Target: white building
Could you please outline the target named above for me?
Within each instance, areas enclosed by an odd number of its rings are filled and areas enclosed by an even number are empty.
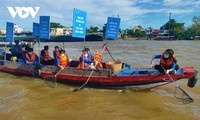
[[[2,34],[6,34],[6,30],[0,29],[0,33]]]
[[[23,28],[22,28],[15,24],[14,27],[14,33],[22,33],[23,32]]]
[[[70,27],[66,28],[51,28],[51,35],[71,35],[72,33],[72,28]]]

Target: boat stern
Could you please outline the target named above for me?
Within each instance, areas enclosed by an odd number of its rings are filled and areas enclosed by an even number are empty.
[[[195,74],[195,69],[192,67],[184,67],[183,70],[184,77],[189,79],[193,77]]]

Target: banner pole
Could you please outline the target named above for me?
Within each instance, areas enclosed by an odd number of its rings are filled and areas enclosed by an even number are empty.
[[[6,53],[7,49],[7,40],[5,43],[5,50],[4,61],[6,61],[6,55],[7,51]]]
[[[40,60],[41,60],[40,55],[41,57],[40,45],[40,38],[38,38],[39,43],[38,41],[39,47],[39,65],[41,63]]]
[[[84,51],[82,51],[82,69],[84,69],[84,52],[83,54]],[[84,38],[84,49],[85,51],[85,36]]]

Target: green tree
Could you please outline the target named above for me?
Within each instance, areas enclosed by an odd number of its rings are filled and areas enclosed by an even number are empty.
[[[169,21],[160,28],[162,30],[169,30],[170,31],[170,35],[173,36],[178,37],[180,33],[183,33],[184,31],[184,23],[180,23],[175,20],[176,19],[172,19]]]
[[[97,33],[99,31],[99,27],[96,26],[94,27],[91,26],[90,28],[92,32],[93,33]]]
[[[1,34],[2,34],[1,30],[0,33]]]
[[[145,37],[145,32],[144,31],[136,30],[134,34],[134,37]]]
[[[138,28],[141,30],[144,28],[140,25],[138,25]]]
[[[87,28],[86,31],[86,33],[92,33],[90,29]]]
[[[198,17],[194,16],[192,20],[194,23],[195,24],[200,24],[200,16]]]
[[[133,37],[134,33],[132,29],[126,29],[127,33],[127,36],[129,36]]]
[[[64,26],[59,23],[53,22],[50,23],[51,28],[64,28]]]
[[[105,38],[106,28],[107,24],[104,24],[103,27],[103,35]]]
[[[193,36],[197,36],[200,35],[200,16],[198,17],[194,16],[192,20],[193,22],[192,26],[188,29],[190,30],[188,31],[193,32]]]

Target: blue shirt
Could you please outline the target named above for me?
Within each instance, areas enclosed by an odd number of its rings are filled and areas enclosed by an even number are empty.
[[[21,45],[13,45],[11,51],[12,54],[21,54],[23,51]]]
[[[60,60],[59,56],[56,60],[56,65],[59,66],[60,64]]]
[[[80,58],[80,62],[84,62],[83,61],[89,65],[93,62],[94,58],[94,57],[92,53],[87,54],[90,56],[88,58],[81,56]]]

